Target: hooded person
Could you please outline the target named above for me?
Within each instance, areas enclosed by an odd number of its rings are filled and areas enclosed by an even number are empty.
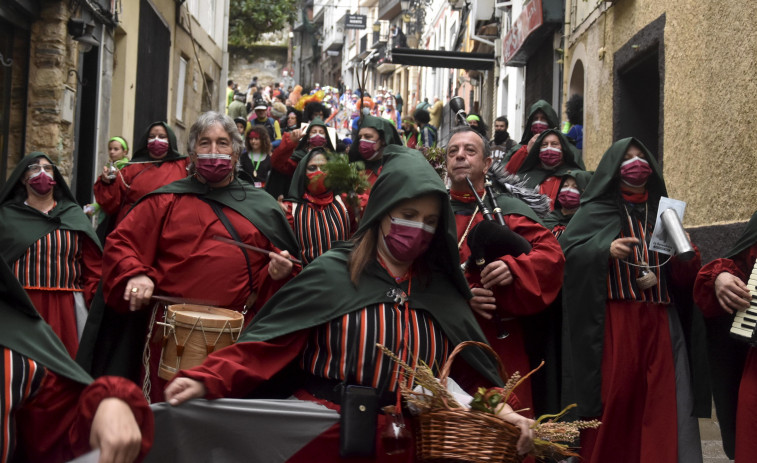
[[[94,380],[72,359],[58,336],[39,314],[4,259],[0,259],[0,344],[4,385],[0,411],[3,417],[4,429],[0,442],[3,449],[1,461],[25,461],[66,462],[95,448],[100,448],[100,462],[127,461],[144,458],[152,444],[154,424],[152,413],[139,388],[124,378],[114,377],[102,377]],[[122,459],[116,460],[113,455],[120,455]]]
[[[748,310],[752,299],[747,283],[751,277],[757,258],[757,213],[754,213],[732,248],[721,258],[716,259],[703,266],[697,276],[694,288],[694,300],[706,318],[713,399],[722,436],[723,447],[727,456],[736,461],[748,461],[753,457],[757,443],[751,434],[757,403],[754,399],[754,392],[757,388],[757,361],[754,346],[735,338],[730,332],[734,324],[734,312]]]
[[[603,423],[599,430],[582,430],[581,453],[585,462],[615,461],[621,454],[627,462],[655,461],[701,461],[701,449],[696,416],[709,416],[711,404],[706,377],[702,314],[692,308],[690,299],[695,276],[700,264],[699,255],[687,262],[648,250],[649,240],[653,232],[659,199],[667,194],[661,170],[653,156],[638,139],[626,138],[613,144],[603,156],[581,199],[580,207],[559,240],[567,257],[563,286],[563,403],[578,403],[577,416],[596,417]]]
[[[320,169],[328,160],[328,156],[324,148],[314,148],[301,159],[294,173],[287,198],[283,202],[288,221],[292,227],[300,249],[304,267],[332,247],[334,242],[347,240],[351,235],[350,231],[351,223],[347,208],[339,195],[335,195],[328,185],[328,174]]]
[[[210,355],[200,367],[181,371],[165,392],[170,404],[175,405],[191,398],[247,397],[287,365],[293,364],[304,373],[305,380],[289,385],[296,398],[316,401],[338,411],[341,400],[341,385],[360,385],[376,389],[379,406],[395,405],[400,398],[399,381],[395,368],[375,347],[378,341],[414,365],[424,362],[437,372],[455,345],[467,340],[484,341],[484,337],[468,306],[470,292],[458,265],[455,224],[444,184],[422,155],[405,147],[391,147],[392,151],[376,184],[359,229],[351,241],[331,249],[307,266],[300,275],[269,301],[237,343]],[[480,349],[464,349],[459,369],[453,368],[451,376],[468,390],[484,383],[501,384],[493,359]],[[336,424],[313,439],[293,455],[285,457],[288,462],[312,461],[314,454],[323,462],[339,461],[339,438],[340,424]],[[383,439],[376,439],[374,462],[396,461],[397,456],[386,456]],[[529,433],[522,426],[533,422],[513,413],[505,416],[525,431],[523,437],[528,441]],[[387,415],[378,415],[377,435],[387,423]]]
[[[153,294],[207,301],[209,305],[244,313],[246,324],[257,311],[298,269],[288,258],[299,254],[295,238],[278,204],[265,192],[238,178],[237,164],[243,141],[229,116],[207,111],[190,128],[187,148],[192,161],[191,176],[163,187],[142,198],[107,240],[103,265],[103,292],[110,311],[142,318],[134,326],[134,332],[109,335],[96,325],[106,326],[110,312],[98,315],[85,330],[96,335],[98,340],[87,344],[93,346],[93,372],[102,367],[107,372],[113,363],[134,361],[127,358],[111,358],[110,349],[119,350],[119,343],[135,339],[149,343],[149,361],[146,369],[139,373],[153,402],[162,400],[163,381],[157,376],[162,344],[146,334],[156,328],[152,320],[162,322],[165,315],[151,299]],[[269,254],[248,252],[239,247],[217,241],[216,236],[238,241],[267,250]],[[137,359],[142,359],[142,348]]]
[[[107,214],[115,217],[113,228],[120,223],[135,203],[143,196],[156,189],[187,176],[188,157],[178,151],[176,137],[171,127],[164,122],[155,122],[149,126],[136,146],[130,163],[123,168],[119,170],[115,179],[106,181],[101,175],[94,185],[94,194],[97,202]]]
[[[41,152],[32,152],[21,160],[11,174],[0,194],[0,240],[3,244],[0,255],[10,266],[39,313],[61,340],[71,357],[76,357],[80,336],[101,277],[102,248],[89,219],[76,202],[63,177],[47,155]]]
[[[402,146],[402,140],[394,125],[389,121],[382,118],[364,114],[358,122],[357,136],[353,137],[356,141],[350,146],[349,155],[350,161],[360,161],[364,163],[369,184],[373,185],[381,172],[383,161],[383,154],[388,146],[395,145]],[[364,210],[370,193],[370,189],[359,195],[360,205],[359,211]]]
[[[539,193],[548,195],[551,201],[549,209],[554,209],[554,203],[560,191],[560,185],[563,177],[569,170],[585,170],[584,165],[576,149],[558,129],[548,129],[540,134],[533,144],[521,167],[517,172],[518,176],[524,179],[526,188],[539,188]]]
[[[266,190],[275,198],[288,194],[292,177],[301,159],[311,150],[317,148],[323,148],[331,152],[335,152],[336,148],[329,135],[327,126],[321,118],[312,119],[305,130],[297,129],[285,133],[279,146],[274,149],[271,158],[271,164],[272,168]]]
[[[554,208],[542,221],[546,228],[552,231],[553,235],[558,239],[578,209],[580,204],[581,196],[585,190],[593,174],[591,171],[577,170],[569,170],[562,178],[559,188],[559,192],[554,202]]]
[[[506,165],[505,169],[511,173],[517,173],[530,151],[533,141],[535,137],[548,129],[559,127],[559,119],[553,107],[546,100],[539,100],[530,107],[528,116],[520,143],[514,147],[505,157]]]

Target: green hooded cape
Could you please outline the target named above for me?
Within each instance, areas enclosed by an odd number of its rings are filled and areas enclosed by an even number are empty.
[[[307,146],[311,128],[317,126],[323,127],[326,132],[326,143],[324,148],[335,153],[336,149],[332,144],[330,136],[328,134],[328,126],[319,118],[314,118],[309,124],[306,129],[305,134],[301,139],[291,157],[294,160],[299,161],[308,154]]]
[[[541,184],[546,178],[554,176],[562,177],[572,170],[585,170],[585,166],[576,148],[569,142],[564,134],[556,129],[548,129],[540,134],[517,173],[522,178],[526,181],[526,187],[530,188],[534,188]],[[553,170],[545,169],[541,167],[541,163],[539,156],[542,142],[546,136],[552,134],[558,136],[563,152],[563,162]]]
[[[403,142],[392,122],[386,119],[369,115],[363,115],[359,123],[359,129],[366,128],[372,128],[378,131],[380,137],[385,143],[384,153],[386,153],[386,148],[392,145],[402,146]],[[356,136],[349,150],[349,156],[351,161],[363,161],[359,151],[359,137]],[[380,161],[366,162],[366,167],[370,168],[375,171],[381,163],[381,159]],[[369,165],[374,163],[375,166]]]
[[[0,331],[0,345],[13,350],[39,363],[57,374],[83,384],[89,384],[93,380],[82,368],[73,361],[58,337],[35,309],[31,301],[6,262],[0,259]]]
[[[229,186],[215,189],[199,181],[193,176],[178,180],[162,187],[146,195],[137,202],[132,209],[136,207],[141,201],[150,196],[160,194],[191,194],[201,198],[212,200],[232,209],[246,218],[269,240],[279,249],[286,250],[294,257],[299,256],[299,249],[292,230],[278,204],[270,195],[246,182],[234,181]]]
[[[460,268],[457,250],[455,222],[444,184],[422,155],[415,150],[402,147],[393,147],[395,152],[386,157],[383,170],[373,187],[357,236],[374,227],[398,202],[426,194],[436,194],[442,200],[442,210],[438,227],[429,249],[420,259],[425,259],[430,271],[429,278],[414,280],[409,297],[410,307],[429,312],[453,344],[468,340],[486,341],[467,302],[472,296]],[[280,290],[266,303],[241,336],[240,342],[269,340],[292,332],[317,326],[358,309],[375,303],[394,303],[394,298],[390,291],[399,287],[407,293],[407,283],[398,284],[376,260],[370,261],[361,275],[357,287],[350,280],[347,264],[353,243],[342,243],[319,257]],[[465,349],[461,355],[467,362],[494,384],[502,384],[493,359],[486,353],[473,349]]]
[[[731,250],[726,253],[725,257],[731,259],[752,246],[757,242],[757,211],[751,217],[741,235],[737,240]]]
[[[91,309],[77,355],[77,361],[96,377],[105,374],[123,376],[135,381],[139,381],[144,334],[144,327],[148,324],[149,314],[147,310],[125,313],[117,313],[111,309],[106,309],[104,305]],[[193,194],[199,197],[214,200],[232,209],[245,217],[252,223],[279,249],[286,250],[294,257],[299,257],[299,249],[295,238],[286,218],[275,200],[263,190],[257,189],[245,181],[236,181],[226,188],[213,189],[192,177],[188,177],[164,186],[146,195],[138,201],[132,209],[148,196],[160,194]]]
[[[54,166],[54,170],[56,206],[48,215],[25,205],[26,191],[22,182],[23,176],[29,166],[38,158],[42,157],[53,163],[43,152],[32,152],[21,160],[14,170],[0,193],[0,238],[4,244],[0,253],[9,265],[20,258],[26,250],[42,237],[57,229],[77,231],[88,237],[101,249],[100,242],[96,235],[91,223],[78,204],[58,169]]]
[[[548,215],[543,220],[545,227],[551,230],[558,225],[567,226],[575,214],[567,216],[562,213],[558,200],[555,201],[555,209]],[[567,178],[571,177],[575,179],[579,190],[582,194],[584,192],[593,174],[593,171],[575,170],[569,170],[563,177],[560,187],[562,189],[563,185]]]
[[[546,101],[541,99],[531,105],[521,141],[520,145],[516,145],[512,150],[517,150],[522,145],[526,145],[533,135],[531,131],[531,126],[536,112],[540,110],[545,114],[550,128],[557,128],[559,125],[559,119],[557,114],[551,105]]]
[[[638,139],[626,138],[615,142],[603,156],[581,199],[581,205],[559,240],[566,257],[563,290],[563,403],[578,402],[577,416],[589,417],[601,415],[601,370],[607,290],[606,286],[610,244],[621,233],[621,205],[619,167],[629,146],[634,142],[643,151],[653,172],[647,181],[649,216],[654,218],[659,198],[667,194],[661,170],[655,158]],[[671,297],[676,305],[687,342],[692,377],[694,381],[695,409],[696,414],[709,413],[709,394],[701,388],[708,388],[698,378],[706,378],[706,366],[699,361],[707,357],[704,351],[704,328],[701,312],[691,310],[691,304],[671,291]]]
[[[166,155],[159,161],[172,161],[187,157],[179,152],[175,134],[171,127],[166,123],[161,121],[156,121],[148,126],[138,143],[135,145],[131,161],[133,163],[148,162],[155,161],[150,155],[147,146],[150,129],[157,125],[163,126],[168,135],[169,145],[169,150]]]

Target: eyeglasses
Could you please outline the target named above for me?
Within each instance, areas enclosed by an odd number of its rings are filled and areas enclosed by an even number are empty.
[[[40,164],[32,164],[27,167],[30,172],[35,173],[41,172],[39,171],[43,169],[48,173],[53,173],[55,167],[51,164],[42,165]]]

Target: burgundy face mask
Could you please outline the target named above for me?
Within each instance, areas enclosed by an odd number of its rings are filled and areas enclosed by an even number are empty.
[[[562,207],[566,209],[575,209],[579,207],[580,203],[580,192],[574,188],[567,187],[562,189],[558,195],[557,199]]]
[[[646,160],[638,157],[634,157],[623,162],[620,167],[621,180],[627,184],[633,187],[643,186],[653,171]]]
[[[56,183],[56,182],[51,174],[49,174],[43,170],[39,172],[30,176],[27,182],[34,191],[41,196],[43,196],[50,192],[50,191]]]
[[[550,167],[554,167],[558,165],[562,162],[563,155],[562,154],[562,150],[550,147],[546,147],[540,149],[539,157],[541,161],[545,166]]]
[[[541,133],[547,130],[549,127],[547,123],[542,121],[534,121],[531,125],[531,131],[533,135],[536,135]]]
[[[319,134],[314,134],[309,137],[309,144],[314,147],[320,147],[326,144],[326,138],[323,136]]]
[[[377,154],[376,148],[376,141],[364,140],[360,140],[359,145],[359,152],[361,156],[364,160],[369,161],[375,158]]]
[[[233,168],[232,160],[230,155],[220,154],[197,154],[196,172],[201,175],[208,183],[217,183],[226,178],[230,173]]]
[[[411,262],[424,253],[428,248],[433,238],[436,228],[419,222],[391,217],[391,227],[389,232],[383,238],[389,252],[397,261],[404,262]]]
[[[168,152],[169,148],[169,141],[166,139],[161,139],[156,137],[148,140],[147,146],[148,150],[152,156],[159,158],[164,156]]]

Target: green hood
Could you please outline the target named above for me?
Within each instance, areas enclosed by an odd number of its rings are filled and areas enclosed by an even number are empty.
[[[168,135],[169,143],[169,150],[165,157],[160,161],[170,161],[187,157],[179,152],[175,134],[171,127],[166,123],[161,121],[156,121],[148,126],[143,135],[135,146],[132,157],[131,162],[136,163],[153,161],[147,148],[150,129],[157,125],[163,126]]]
[[[551,230],[558,225],[567,226],[574,215],[566,215],[562,213],[559,201],[559,199],[555,199],[555,209],[543,219],[544,226]],[[579,191],[583,194],[593,174],[593,171],[575,170],[569,170],[563,177],[559,188],[562,189],[565,182],[568,178],[575,178]]]
[[[294,257],[299,256],[299,249],[294,234],[276,200],[263,190],[254,187],[249,182],[236,180],[226,187],[218,188],[212,188],[200,182],[193,177],[188,177],[168,184],[142,197],[132,208],[133,209],[143,200],[149,196],[159,194],[192,194],[201,199],[207,199],[215,201],[236,211],[248,220],[269,240],[277,247],[282,250],[287,250]]]
[[[742,233],[730,251],[725,254],[725,258],[733,258],[745,250],[751,247],[757,240],[757,212],[754,212]]]
[[[372,128],[378,131],[380,137],[385,143],[384,153],[386,153],[386,148],[392,145],[397,145],[402,146],[403,142],[392,122],[383,118],[367,115],[363,115],[359,123],[359,129],[366,128]],[[355,137],[349,151],[350,161],[362,161],[359,151],[359,138]]]
[[[526,179],[526,186],[530,188],[534,188],[543,182],[546,178],[554,176],[561,177],[565,175],[571,170],[585,170],[585,166],[577,149],[569,142],[564,134],[556,129],[548,129],[539,136],[529,152],[526,158],[517,173],[520,177]],[[563,163],[554,170],[548,170],[541,167],[541,163],[539,156],[542,141],[550,134],[554,134],[559,138],[563,153]]]
[[[557,128],[559,125],[559,119],[553,107],[546,101],[542,99],[531,105],[521,141],[519,145],[526,145],[533,135],[530,127],[536,112],[540,110],[545,114],[550,128]]]
[[[411,307],[426,311],[433,316],[453,344],[468,340],[486,341],[467,303],[471,293],[460,269],[457,251],[455,223],[444,184],[422,155],[416,150],[392,146],[393,150],[385,160],[384,167],[372,190],[357,236],[374,226],[400,201],[426,194],[436,194],[442,200],[442,215],[430,248],[421,258],[425,259],[430,270],[428,281],[414,281],[410,292],[409,303]],[[255,317],[241,337],[239,341],[260,341],[269,340],[295,331],[314,327],[371,304],[393,302],[392,289],[399,288],[407,292],[407,282],[398,284],[375,259],[370,261],[361,275],[357,286],[352,284],[348,272],[348,261],[353,243],[344,243],[333,248],[308,265],[302,272],[274,295]],[[503,381],[497,376],[495,362],[484,353],[469,348],[461,353],[467,362],[496,385]]]
[[[49,214],[45,214],[25,205],[26,190],[21,180],[29,165],[34,163],[36,159],[43,157],[52,163],[51,159],[42,152],[33,152],[22,159],[11,174],[0,193],[0,238],[4,242],[0,254],[9,264],[17,260],[34,243],[42,237],[57,229],[71,230],[81,232],[101,248],[100,243],[90,221],[81,209],[56,166],[54,164],[54,178],[56,182],[54,196],[58,204]]]
[[[315,154],[324,154],[326,157],[326,151],[322,148],[318,148],[312,150],[308,153],[299,161],[296,169],[292,177],[288,194],[287,195],[287,200],[300,202],[303,201],[303,197],[306,192],[307,180],[307,164]]]
[[[6,262],[0,259],[0,309],[2,320],[0,324],[0,344],[38,362],[57,374],[83,384],[88,384],[93,380],[82,368],[73,361],[60,340],[49,325],[42,319]]]
[[[323,127],[326,131],[326,144],[323,148],[334,153],[336,149],[333,145],[330,137],[328,133],[328,126],[319,118],[314,118],[309,124],[305,130],[305,134],[300,141],[292,155],[291,158],[299,162],[304,157],[309,154],[307,150],[308,140],[311,128],[315,126]]]
[[[649,216],[653,218],[660,197],[667,194],[660,168],[649,150],[638,139],[626,138],[613,144],[603,156],[582,197],[580,207],[559,239],[566,258],[563,289],[563,349],[565,362],[564,371],[571,373],[572,378],[565,378],[567,391],[566,396],[578,402],[578,416],[599,416],[601,412],[601,364],[604,334],[605,306],[610,243],[618,236],[621,230],[622,206],[619,185],[619,167],[630,144],[634,141],[644,153],[653,171],[647,183],[649,194]]]

